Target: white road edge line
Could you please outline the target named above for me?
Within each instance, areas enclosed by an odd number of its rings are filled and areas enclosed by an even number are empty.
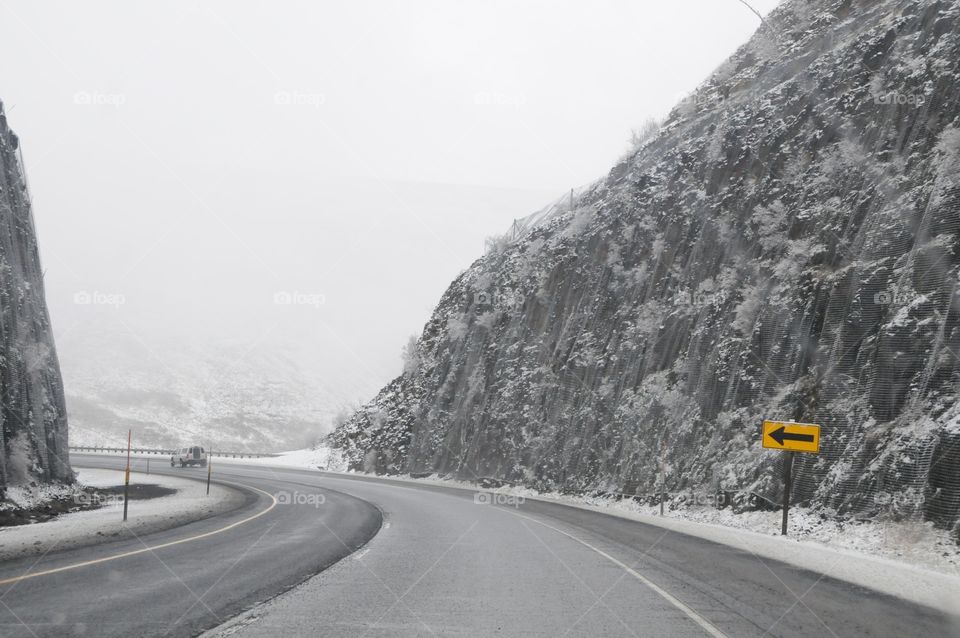
[[[538,520],[521,514],[504,510],[514,516],[531,521],[565,536],[588,548],[607,559],[621,568],[648,587],[681,611],[689,618],[702,628],[706,633],[714,638],[728,638],[725,634],[691,608],[668,592],[657,585],[632,568],[602,550],[579,538],[569,533]]]

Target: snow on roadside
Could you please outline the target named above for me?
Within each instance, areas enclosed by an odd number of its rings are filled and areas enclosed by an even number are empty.
[[[938,544],[943,537],[929,526],[895,523],[864,523],[845,528],[834,522],[830,525],[817,525],[821,518],[799,508],[791,509],[791,537],[779,536],[780,512],[754,512],[738,515],[728,511],[705,508],[669,511],[662,517],[656,513],[659,509],[626,501],[614,502],[610,500],[539,494],[522,488],[506,488],[505,493],[583,508],[623,517],[741,549],[758,558],[780,561],[956,615],[960,609],[960,574],[956,564],[956,544],[951,548],[954,564],[945,564],[938,554],[943,548]],[[892,558],[887,555],[897,546],[908,553]],[[916,543],[911,550],[904,550],[911,543]],[[922,534],[915,527],[924,527]]]
[[[277,453],[276,455],[257,458],[240,458],[216,456],[211,457],[211,463],[215,466],[222,463],[240,463],[250,465],[266,465],[315,469],[322,469],[332,471],[346,471],[347,462],[337,450],[322,447],[315,449],[304,449]],[[141,469],[145,467],[147,460],[160,465],[169,464],[169,456],[133,452],[131,456],[134,469]],[[116,458],[122,456],[115,452],[101,452],[83,451],[75,454],[94,456],[103,456]]]
[[[846,521],[825,517],[806,508],[794,507],[790,509],[789,532],[791,538],[802,542],[822,545],[829,548],[846,550],[906,563],[960,577],[960,545],[951,540],[949,531],[934,528],[932,523],[912,522]],[[650,520],[679,519],[693,524],[714,526],[750,532],[780,539],[781,511],[758,511],[735,513],[731,510],[702,506],[667,509],[663,518],[659,517],[659,506],[640,504],[628,499],[618,501],[610,498],[580,497],[557,494],[543,494],[524,488],[505,488],[503,492],[529,498],[546,498],[550,500],[588,506],[640,518],[646,522]]]
[[[213,483],[208,497],[204,481],[154,474],[131,473],[131,484],[150,484],[176,490],[176,494],[143,500],[131,500],[128,506],[128,522],[122,522],[122,501],[114,498],[105,506],[98,509],[63,514],[51,520],[33,524],[0,528],[0,561],[60,549],[84,546],[115,539],[151,533],[231,510],[243,504],[245,496],[236,490]],[[78,469],[78,482],[87,486],[105,488],[123,485],[123,472],[119,470],[91,469]]]
[[[313,449],[306,449],[282,452],[275,456],[249,459],[244,459],[225,457],[214,457],[214,463],[236,463],[317,469],[322,469],[328,471],[345,471],[347,465],[341,454],[336,450],[324,447]]]

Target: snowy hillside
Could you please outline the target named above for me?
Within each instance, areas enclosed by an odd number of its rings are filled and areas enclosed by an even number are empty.
[[[449,286],[422,334],[406,371],[329,438],[361,469],[391,473],[435,471],[464,479],[493,476],[545,490],[608,491],[645,495],[666,491],[730,492],[737,507],[750,508],[749,494],[778,499],[781,455],[760,449],[759,430],[763,418],[816,422],[824,426],[823,455],[797,458],[794,499],[827,515],[918,517],[949,528],[960,518],[960,411],[956,405],[960,332],[958,231],[960,227],[960,3],[926,0],[798,0],[782,4],[755,36],[670,114],[659,133],[575,199],[573,210],[557,209],[531,231],[487,254]]]
[[[199,442],[215,449],[266,452],[302,447],[312,444],[331,427],[332,418],[350,404],[346,396],[361,396],[365,388],[346,388],[326,383],[297,363],[296,353],[270,349],[252,349],[241,344],[190,344],[183,341],[172,342],[161,348],[149,348],[120,329],[107,333],[87,333],[79,340],[74,333],[61,347],[72,445],[125,445],[128,428],[133,430],[134,444],[145,447],[171,447]]]

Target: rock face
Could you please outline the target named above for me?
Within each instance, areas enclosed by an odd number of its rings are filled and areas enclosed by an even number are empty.
[[[66,413],[62,382],[44,295],[43,275],[40,264],[29,196],[18,156],[19,139],[8,127],[6,117],[0,104],[0,258],[0,403],[0,422],[2,426],[2,450],[0,454],[0,497],[8,485],[30,482],[72,481],[73,476],[69,463]]]
[[[508,237],[449,286],[424,331],[404,373],[329,437],[357,468],[383,472],[435,471],[463,478],[496,477],[542,488],[652,493],[691,490],[779,498],[781,453],[760,448],[760,424],[765,417],[823,424],[822,454],[796,457],[794,501],[838,514],[916,516],[953,527],[960,512],[960,406],[956,405],[960,368],[960,289],[960,7],[956,1],[902,0],[794,0],[776,9],[756,35],[671,113],[659,132],[568,205],[559,206],[518,239]]]

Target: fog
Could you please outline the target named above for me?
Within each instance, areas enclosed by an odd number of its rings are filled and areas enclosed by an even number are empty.
[[[150,359],[175,374],[192,346],[224,345],[238,362],[281,350],[337,405],[364,400],[400,371],[400,349],[410,334],[417,334],[448,283],[483,252],[484,239],[569,191],[602,176],[626,149],[630,131],[652,117],[661,117],[757,28],[760,20],[738,0],[624,1],[602,2],[366,2],[332,3],[172,2],[160,4],[91,2],[7,2],[0,5],[0,45],[5,63],[0,97],[21,140],[44,266],[47,295],[69,396],[76,375],[117,377],[128,359]],[[752,6],[765,13],[777,2],[758,0]]]

